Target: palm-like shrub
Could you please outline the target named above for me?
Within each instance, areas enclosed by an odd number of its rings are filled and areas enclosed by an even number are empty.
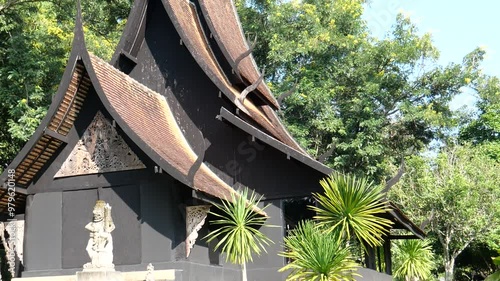
[[[242,279],[246,281],[246,263],[253,260],[252,256],[255,252],[258,256],[262,251],[266,252],[266,247],[273,242],[258,229],[265,225],[266,217],[255,212],[255,208],[263,197],[258,198],[253,191],[248,199],[248,188],[246,188],[236,196],[233,193],[231,200],[223,200],[221,204],[214,204],[216,208],[220,212],[209,212],[218,218],[210,223],[219,226],[216,230],[210,232],[206,237],[208,242],[218,239],[215,250],[219,249],[226,254],[226,261],[241,265],[242,269]]]
[[[320,226],[324,227],[328,233],[339,231],[344,239],[349,240],[354,236],[363,243],[373,247],[382,245],[382,236],[389,230],[392,223],[389,219],[382,218],[381,215],[388,211],[386,201],[380,187],[374,185],[363,178],[357,178],[352,175],[348,175],[332,174],[332,175],[320,181],[320,183],[324,190],[324,194],[314,193],[313,196],[318,203],[318,206],[311,206],[312,211],[313,209],[318,214],[314,217]]]
[[[394,276],[399,280],[413,281],[414,280],[424,280],[429,277],[434,266],[432,250],[427,241],[423,240],[410,240],[397,241],[395,249],[395,269]]]
[[[310,221],[304,221],[299,223],[297,227],[291,231],[289,236],[284,238],[286,251],[279,254],[288,258],[292,261],[278,271],[282,272],[290,270],[287,280],[320,281],[343,281],[354,280],[355,272],[358,266],[351,257],[349,248],[342,241],[341,235],[336,231],[327,233],[316,226],[314,222]]]

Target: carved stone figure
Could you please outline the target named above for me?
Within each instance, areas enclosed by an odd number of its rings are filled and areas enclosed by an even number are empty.
[[[16,259],[22,264],[23,262],[23,248],[24,226],[24,220],[12,220],[7,222],[0,222],[0,239],[3,246],[5,250],[7,260],[5,261],[8,265],[8,269],[12,276],[16,276],[16,271],[18,267]],[[4,235],[8,232],[8,238]],[[0,281],[2,280],[1,273],[0,275]]]
[[[150,262],[147,267],[147,272],[145,281],[155,281],[154,276],[154,267]]]
[[[111,215],[111,206],[102,200],[97,200],[93,212],[93,221],[87,224],[85,228],[90,231],[90,237],[86,249],[89,255],[91,262],[84,265],[84,271],[89,270],[114,270],[113,257],[113,242],[111,233],[115,228]]]

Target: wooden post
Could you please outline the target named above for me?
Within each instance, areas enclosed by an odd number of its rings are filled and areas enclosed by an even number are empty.
[[[385,273],[389,275],[392,275],[392,266],[391,247],[391,241],[388,236],[387,238],[386,236],[383,247],[384,249],[384,253],[385,269]]]
[[[376,270],[376,264],[375,249],[372,247],[367,245],[366,247],[365,258],[365,263],[367,268],[371,269]]]

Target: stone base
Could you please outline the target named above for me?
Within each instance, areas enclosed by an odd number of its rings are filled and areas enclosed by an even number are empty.
[[[77,275],[73,274],[73,275],[50,276],[38,277],[33,277],[13,278],[12,281],[76,281]],[[153,271],[154,279],[160,281],[172,281],[176,280],[176,276],[177,274],[178,280],[182,280],[181,275],[182,270],[177,270],[171,269],[169,270],[157,270]],[[123,272],[121,273],[124,278],[121,280],[130,281],[143,281],[146,279],[147,271],[134,271],[132,272]],[[87,272],[77,272],[77,274],[82,273],[86,274]],[[115,271],[110,273],[116,273]]]
[[[81,272],[77,272],[76,275],[76,281],[123,281],[125,280],[121,272],[115,271],[85,271]]]

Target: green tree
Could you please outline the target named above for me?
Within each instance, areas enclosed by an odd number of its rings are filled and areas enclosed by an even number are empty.
[[[262,251],[266,252],[266,246],[273,242],[258,229],[265,225],[266,217],[255,212],[255,208],[259,203],[262,197],[258,198],[254,192],[251,193],[249,198],[248,188],[246,188],[236,196],[232,193],[232,198],[228,201],[223,200],[221,204],[215,204],[216,209],[221,212],[209,212],[219,219],[210,222],[211,224],[219,226],[216,230],[210,232],[206,237],[208,242],[218,240],[214,250],[221,248],[221,252],[226,253],[226,260],[242,266],[242,280],[247,281],[246,266],[248,262],[253,260],[252,256],[255,252],[258,256]]]
[[[499,163],[489,157],[481,147],[461,146],[445,147],[435,158],[428,158],[415,156],[408,160],[409,171],[403,178],[403,182],[392,190],[390,196],[394,201],[402,203],[406,212],[416,221],[428,220],[431,233],[439,241],[446,281],[453,280],[456,259],[473,241],[480,241],[489,237],[492,233],[497,232],[500,221],[500,184]]]
[[[298,224],[297,228],[293,229],[288,237],[284,237],[285,251],[280,253],[280,255],[290,259],[290,262],[278,271],[283,272],[290,270],[287,280],[322,281],[345,281],[354,280],[355,272],[358,266],[354,260],[350,255],[350,248],[346,246],[342,236],[339,231],[328,232],[318,226],[312,221],[303,221]]]
[[[475,83],[474,88],[478,95],[478,100],[476,104],[478,111],[475,117],[468,121],[461,129],[460,134],[460,139],[463,141],[467,141],[477,145],[482,145],[490,156],[500,162],[500,81],[498,77],[487,76],[483,76]]]
[[[434,267],[433,253],[430,244],[425,240],[410,239],[408,240],[397,241],[395,244],[395,253],[394,255],[396,258],[394,262],[394,277],[399,280],[410,281],[426,280],[431,275],[431,271]]]
[[[334,174],[320,181],[321,186],[323,187],[324,193],[314,193],[313,196],[317,202],[318,206],[309,206],[318,214],[314,217],[320,227],[324,227],[327,233],[339,232],[343,239],[348,241],[353,237],[357,238],[362,244],[374,247],[381,246],[382,237],[387,233],[393,223],[388,219],[380,217],[389,210],[380,186],[376,186],[365,178],[358,178],[352,175],[346,175]]]
[[[75,2],[70,0],[58,1],[44,1],[0,0],[0,159],[1,166],[9,163],[22,146],[32,134],[45,114],[61,78],[71,46],[75,19]],[[120,31],[123,27],[130,5],[128,0],[107,1],[101,0],[83,1],[84,23],[86,39],[89,50],[104,58],[110,58],[119,37]]]
[[[478,75],[478,67],[485,52],[478,49],[467,55],[462,64],[451,64],[445,67],[437,66],[438,51],[433,45],[429,34],[419,35],[417,28],[408,18],[398,15],[391,35],[382,40],[372,37],[362,17],[364,0],[305,0],[301,1],[239,1],[239,9],[245,30],[258,35],[258,42],[255,54],[260,65],[266,67],[267,79],[272,90],[278,95],[295,88],[295,93],[285,99],[282,105],[283,116],[288,128],[311,155],[317,157],[328,151],[334,150],[326,163],[334,169],[371,177],[381,183],[387,175],[387,167],[405,154],[409,148],[421,149],[433,139],[454,123],[448,103],[462,88],[474,82]]]

